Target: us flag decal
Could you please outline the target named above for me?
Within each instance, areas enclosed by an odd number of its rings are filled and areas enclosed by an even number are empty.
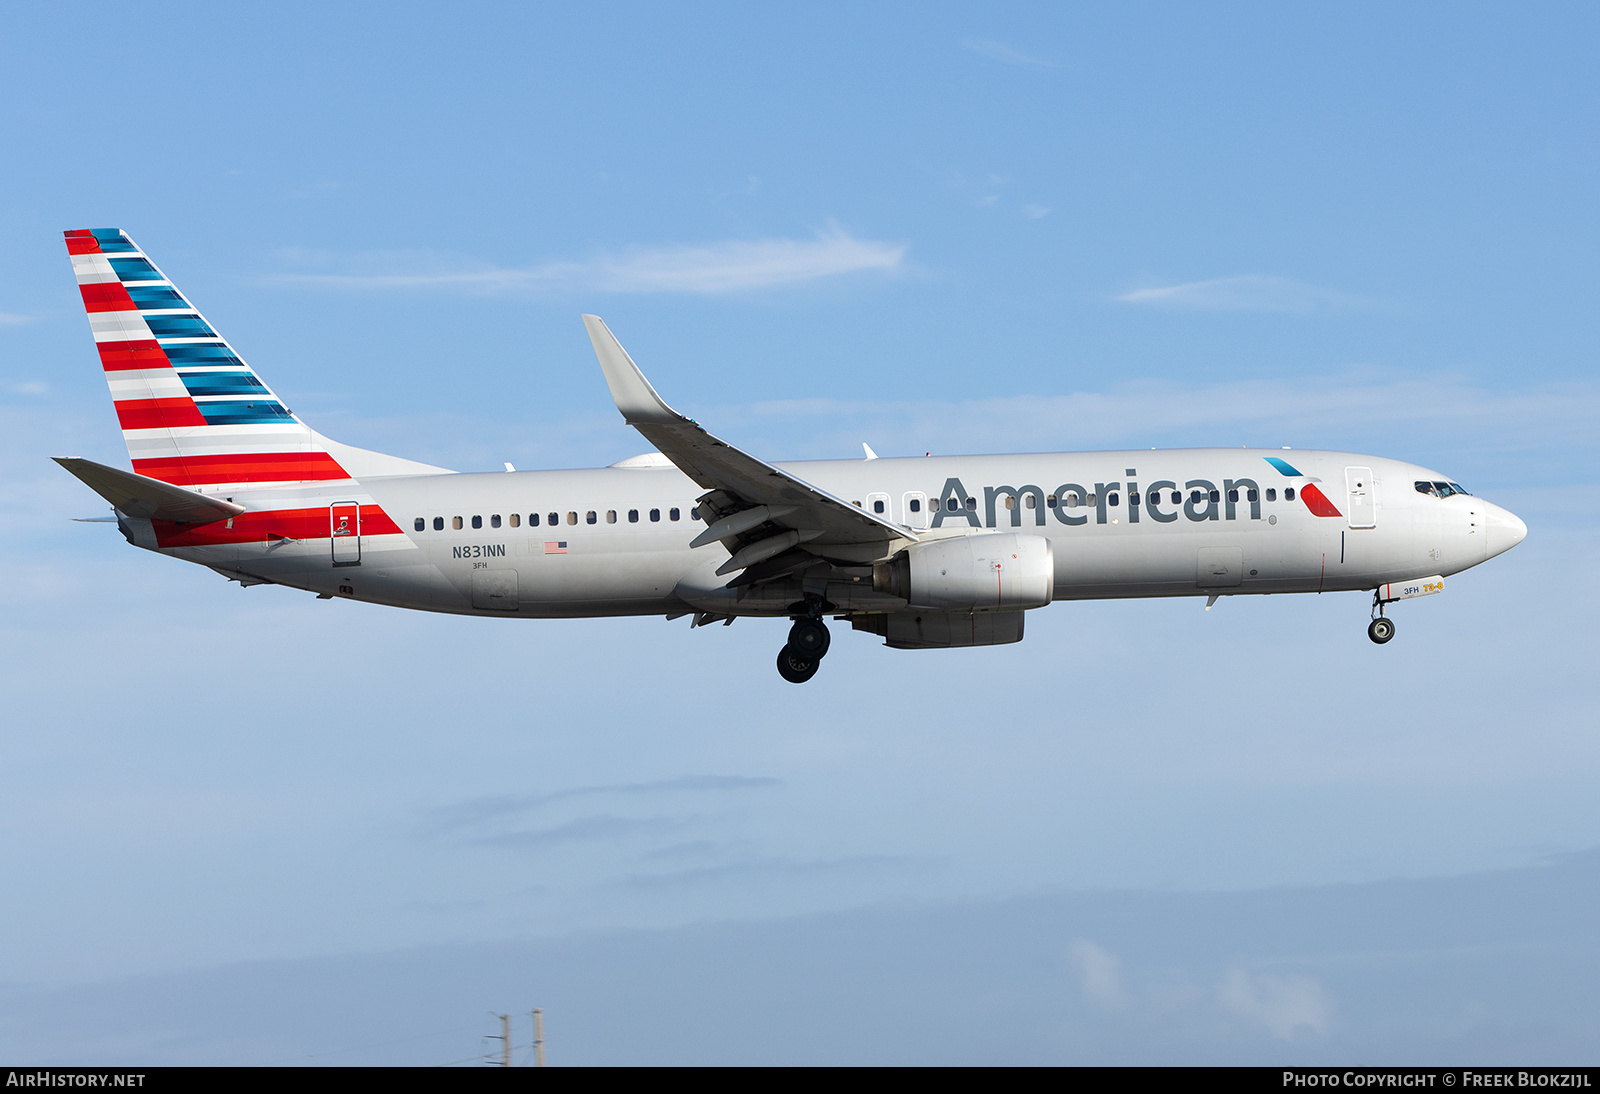
[[[568,553],[567,548],[567,541],[545,541],[544,546],[544,554],[549,555],[564,554]]]

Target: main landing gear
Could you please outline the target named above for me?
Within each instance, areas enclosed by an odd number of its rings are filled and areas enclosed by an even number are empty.
[[[806,617],[794,621],[786,645],[778,652],[777,667],[780,674],[786,681],[797,684],[806,682],[816,674],[822,658],[827,653],[831,643],[831,638],[825,623],[818,617]]]
[[[1395,623],[1384,616],[1384,603],[1375,590],[1373,604],[1373,617],[1367,631],[1369,639],[1376,644],[1385,644],[1393,638],[1395,633]]]

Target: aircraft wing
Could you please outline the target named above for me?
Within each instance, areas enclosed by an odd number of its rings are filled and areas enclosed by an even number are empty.
[[[124,471],[81,458],[52,458],[62,467],[77,477],[116,508],[131,517],[195,524],[203,524],[225,519],[245,512],[245,507],[219,498],[205,495],[131,472]]]
[[[721,539],[735,555],[719,574],[750,566],[805,543],[812,554],[828,556],[827,546],[865,546],[919,538],[913,530],[878,516],[720,440],[666,405],[599,316],[582,316],[617,407],[627,421],[690,478],[709,492],[700,502],[710,511],[709,527],[694,543],[694,547]]]

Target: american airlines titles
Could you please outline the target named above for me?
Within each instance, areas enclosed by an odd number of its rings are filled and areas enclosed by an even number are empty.
[[[1096,482],[1091,489],[1077,483],[1063,483],[1048,495],[1037,485],[983,487],[982,514],[977,497],[968,494],[960,479],[953,476],[946,481],[930,523],[934,528],[942,527],[944,523],[963,520],[971,527],[998,527],[1000,498],[1009,499],[1010,527],[1023,526],[1024,498],[1030,498],[1035,525],[1046,526],[1048,512],[1061,524],[1072,526],[1088,524],[1092,512],[1095,524],[1106,524],[1113,519],[1107,510],[1120,508],[1121,494],[1127,492],[1126,517],[1129,523],[1140,523],[1143,518],[1166,524],[1179,520],[1180,515],[1193,522],[1241,519],[1241,510],[1248,508],[1248,520],[1261,520],[1261,493],[1258,483],[1251,478],[1224,479],[1220,488],[1212,480],[1192,479],[1183,483],[1181,503],[1172,501],[1172,494],[1180,493],[1178,482],[1163,479],[1150,483],[1141,494],[1138,482]],[[1092,504],[1092,510],[1074,511]]]

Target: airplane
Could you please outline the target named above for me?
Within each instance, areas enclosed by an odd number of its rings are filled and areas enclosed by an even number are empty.
[[[863,443],[864,459],[769,463],[726,442],[669,407],[598,316],[582,317],[616,407],[653,450],[600,469],[463,473],[337,443],[310,428],[285,405],[123,230],[67,230],[65,239],[132,463],[132,472],[73,457],[56,461],[111,504],[121,534],[134,546],[200,564],[246,586],[272,583],[339,598],[431,611],[495,617],[691,616],[690,628],[747,617],[789,620],[777,671],[792,684],[811,680],[830,647],[829,617],[903,650],[987,646],[1021,641],[1027,612],[1058,601],[1147,597],[1220,596],[1370,591],[1369,638],[1380,645],[1395,636],[1388,605],[1442,591],[1444,579],[1511,549],[1527,535],[1525,522],[1438,472],[1398,460],[1340,452],[1241,448],[879,458]]]

